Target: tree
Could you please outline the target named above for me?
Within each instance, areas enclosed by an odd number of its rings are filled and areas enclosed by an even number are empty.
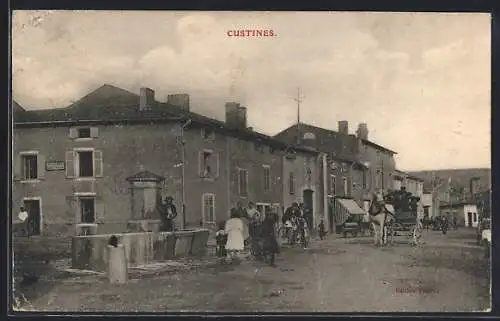
[[[475,195],[476,204],[480,215],[480,217],[491,217],[491,199],[490,190],[486,190]]]

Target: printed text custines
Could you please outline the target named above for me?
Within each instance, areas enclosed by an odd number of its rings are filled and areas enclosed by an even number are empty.
[[[247,29],[241,30],[228,30],[227,32],[227,36],[230,37],[273,37],[278,35],[272,30],[268,29],[261,30]]]

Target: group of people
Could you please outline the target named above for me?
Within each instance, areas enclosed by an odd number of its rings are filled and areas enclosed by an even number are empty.
[[[285,227],[284,232],[288,239],[288,243],[291,245],[295,244],[298,237],[306,249],[307,247],[307,236],[309,232],[309,228],[311,225],[311,217],[309,217],[309,213],[308,209],[304,208],[303,204],[299,204],[295,201],[291,206],[286,209],[284,215],[283,213],[282,222],[283,226]],[[320,223],[319,229],[321,229],[321,225]],[[324,222],[323,224],[323,231],[324,229]]]
[[[236,206],[231,210],[230,219],[225,222],[220,223],[216,234],[217,250],[217,255],[221,258],[229,257],[231,261],[235,260],[240,252],[244,250],[246,246],[250,246],[258,252],[262,257],[267,258],[271,266],[275,266],[275,254],[279,253],[279,246],[276,238],[275,227],[278,217],[278,213],[268,213],[264,215],[257,210],[255,203],[249,202],[247,207],[243,207],[242,203],[238,202]]]
[[[430,226],[433,230],[439,230],[443,232],[443,234],[446,234],[447,230],[451,227],[454,229],[458,228],[457,227],[457,218],[454,216],[451,222],[449,220],[447,216],[443,215],[444,216],[439,216],[431,218],[430,219],[427,215],[422,219],[422,223],[423,227],[427,230],[428,230]]]

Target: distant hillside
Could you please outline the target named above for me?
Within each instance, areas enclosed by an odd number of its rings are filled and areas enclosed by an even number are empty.
[[[491,168],[474,168],[472,169],[454,169],[438,170],[420,171],[408,172],[411,174],[421,178],[425,181],[424,186],[424,190],[429,190],[432,186],[433,179],[440,179],[446,183],[451,177],[451,186],[459,186],[465,188],[466,192],[469,191],[470,179],[477,176],[479,179],[476,186],[481,190],[490,189],[491,183]],[[443,187],[446,188],[447,184],[444,184]]]

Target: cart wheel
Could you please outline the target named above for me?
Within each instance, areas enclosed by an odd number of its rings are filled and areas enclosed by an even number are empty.
[[[422,228],[418,225],[420,224],[417,224],[413,227],[412,232],[412,244],[414,245],[418,245],[422,243]]]

